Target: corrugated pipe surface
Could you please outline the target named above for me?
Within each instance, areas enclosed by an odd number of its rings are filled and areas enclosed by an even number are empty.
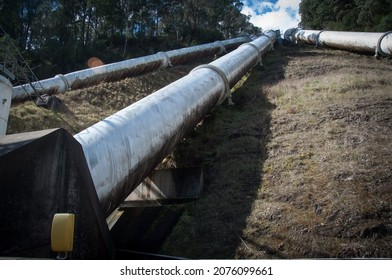
[[[377,56],[381,55],[384,56],[392,56],[392,32],[379,33],[375,32],[353,32],[335,31],[303,30],[294,28],[286,31],[284,37],[285,39],[295,43],[300,41],[316,45],[345,50],[369,53],[373,53]]]
[[[242,45],[234,51],[222,57],[207,65],[199,66],[186,76],[137,102],[75,135],[76,140],[81,144],[87,160],[97,193],[103,209],[107,216],[122,203],[125,199],[137,186],[174,148],[180,140],[200,122],[211,109],[222,102],[228,94],[231,87],[247,72],[255,65],[261,61],[261,57],[270,49],[276,39],[276,34],[270,31],[251,42]]]
[[[161,52],[151,55],[96,67],[78,71],[63,75],[59,74],[52,78],[42,80],[36,89],[41,90],[59,93],[65,92],[68,90],[81,88],[97,84],[104,81],[119,80],[125,77],[148,72],[167,67],[171,65],[175,65],[198,58],[223,53],[227,50],[231,50],[243,43],[250,41],[246,36],[238,38],[221,41],[165,52]],[[34,94],[34,88],[27,84],[22,86],[17,86],[13,88],[13,99],[21,99],[26,97],[30,94]]]

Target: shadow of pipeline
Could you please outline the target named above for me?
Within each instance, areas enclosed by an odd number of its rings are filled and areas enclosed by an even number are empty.
[[[57,253],[52,251],[52,221],[55,214],[62,213],[71,213],[75,215],[73,249],[68,257],[73,259],[174,258],[169,256],[155,255],[167,235],[179,219],[183,209],[176,205],[197,199],[203,190],[203,174],[200,168],[168,169],[155,171],[126,199],[119,209],[122,213],[111,223],[109,228],[94,186],[81,145],[65,129],[52,129],[41,131],[8,135],[0,138],[0,165],[1,175],[0,198],[0,256],[14,258],[57,258]]]

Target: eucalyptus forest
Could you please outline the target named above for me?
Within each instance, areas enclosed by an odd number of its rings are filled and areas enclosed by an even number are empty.
[[[237,0],[120,0],[109,1],[105,0],[0,0],[0,25],[9,36],[15,40],[15,44],[30,61],[38,76],[42,78],[58,73],[65,73],[86,67],[86,60],[91,56],[99,57],[104,63],[108,63],[128,58],[149,54],[160,51],[220,40],[246,34],[254,34],[260,31],[249,22],[249,17],[241,13],[243,5],[241,1]]]

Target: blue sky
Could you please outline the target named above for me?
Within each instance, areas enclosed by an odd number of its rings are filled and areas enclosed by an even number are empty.
[[[263,28],[264,30],[273,29],[280,29],[283,33],[287,28],[297,27],[300,20],[298,12],[300,0],[267,0],[263,1],[253,0],[243,0],[244,5],[242,13],[246,15],[251,15],[250,22],[259,27]]]

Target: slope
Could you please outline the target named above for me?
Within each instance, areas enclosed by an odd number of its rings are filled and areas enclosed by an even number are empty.
[[[114,82],[102,83],[92,87],[71,91],[56,95],[61,101],[60,109],[56,111],[47,110],[36,106],[32,100],[24,102],[14,102],[11,107],[7,134],[9,134],[53,128],[62,127],[75,134],[101,120],[126,107],[157,90],[186,75],[195,67],[202,63],[208,63],[212,58],[206,58],[205,61],[196,61],[170,68],[134,77],[127,78],[118,82]]]
[[[266,57],[264,69],[255,69],[234,94],[235,107],[219,107],[175,153],[183,164],[203,164],[207,180],[203,198],[189,207],[164,247],[164,253],[193,258],[332,258],[392,257],[392,174],[392,77],[390,60],[376,60],[371,57],[334,50],[327,50],[304,46],[300,48],[281,48]]]
[[[209,114],[161,165],[173,167],[201,165],[205,171],[205,188],[201,199],[185,206],[185,212],[162,248],[161,253],[191,258],[253,258],[392,257],[392,171],[392,66],[389,60],[375,60],[371,57],[339,51],[303,46],[299,47],[282,47],[267,55],[262,68],[254,68],[234,89],[234,106],[222,105]],[[57,113],[38,108],[30,102],[12,105],[8,132],[13,133],[62,126],[75,133],[189,72],[197,63],[103,85],[68,93],[58,96],[63,100],[62,111]]]

